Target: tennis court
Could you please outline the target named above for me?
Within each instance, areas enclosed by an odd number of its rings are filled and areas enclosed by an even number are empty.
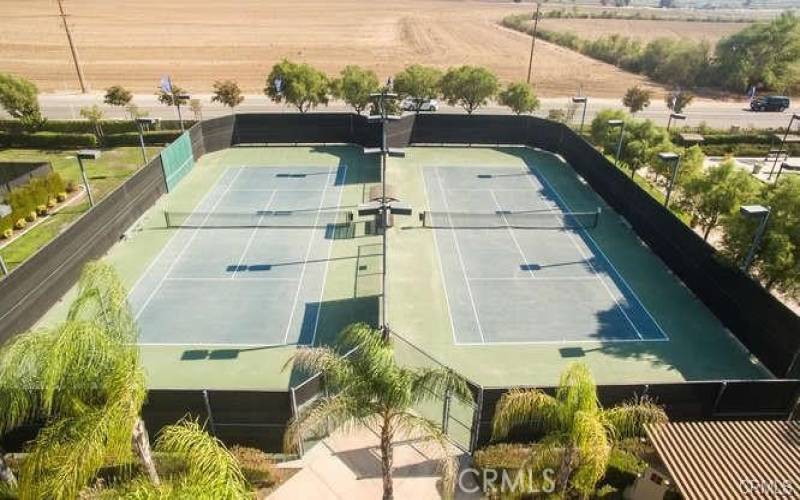
[[[424,185],[430,210],[424,214],[425,224],[434,232],[453,330],[453,340],[457,345],[666,341],[668,337],[639,299],[636,293],[594,240],[592,234],[595,224],[612,223],[594,207],[573,207],[539,174],[532,169],[511,166],[473,167],[428,166],[423,168]]]
[[[228,168],[191,213],[165,212],[165,229],[175,233],[132,290],[130,300],[141,329],[140,342],[145,345],[186,345],[252,347],[293,344],[313,344],[319,324],[320,308],[332,243],[338,232],[351,226],[347,212],[338,210],[348,167],[342,165],[326,167],[278,167],[244,166]]]

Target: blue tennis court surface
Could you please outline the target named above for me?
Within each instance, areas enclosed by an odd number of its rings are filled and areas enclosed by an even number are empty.
[[[319,320],[319,312],[333,237],[321,220],[313,220],[321,211],[338,209],[347,167],[247,167],[229,168],[191,214],[186,228],[179,228],[130,293],[130,301],[141,329],[141,344],[170,345],[236,346],[240,347],[314,343]],[[205,221],[238,214],[246,221],[274,211],[306,212],[309,227],[203,227]]]
[[[498,213],[532,211],[558,219],[560,213],[571,211],[572,207],[539,174],[520,167],[424,167],[423,174],[430,210],[443,212],[432,225],[438,249],[455,342],[460,345],[481,344],[613,342],[662,341],[669,339],[592,237],[592,229],[454,228],[446,213]]]

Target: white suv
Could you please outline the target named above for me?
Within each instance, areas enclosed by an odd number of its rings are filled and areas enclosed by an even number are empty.
[[[426,99],[421,102],[419,109],[421,111],[428,111],[433,112],[438,110],[439,104],[437,100],[433,99]],[[417,111],[416,100],[409,96],[402,100],[401,105],[402,110],[407,111]]]

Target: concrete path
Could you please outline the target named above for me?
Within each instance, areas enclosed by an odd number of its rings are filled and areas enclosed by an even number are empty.
[[[335,434],[308,450],[302,459],[282,464],[285,468],[302,468],[297,473],[270,496],[270,500],[323,499],[335,499],[354,500],[382,498],[382,482],[379,443],[378,435],[365,427],[348,434]],[[394,490],[396,499],[428,500],[441,498],[441,484],[437,459],[439,452],[435,447],[419,439],[400,437],[394,449]],[[451,454],[456,457],[462,467],[469,467],[470,456],[451,446]],[[482,498],[478,493],[470,494],[457,490],[456,499]],[[467,488],[475,488],[474,482],[465,480]]]

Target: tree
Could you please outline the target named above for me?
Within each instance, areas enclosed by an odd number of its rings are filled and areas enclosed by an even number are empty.
[[[35,84],[21,77],[16,77],[10,74],[0,73],[0,105],[12,118],[20,120],[25,127],[32,130],[40,127],[45,121],[41,114],[38,102],[38,90]]]
[[[768,290],[775,289],[792,297],[796,297],[800,288],[800,225],[800,178],[792,176],[783,176],[777,184],[770,187],[759,200],[756,196],[749,201],[755,201],[770,208],[768,223],[753,262],[752,268]],[[725,253],[736,264],[740,263],[751,246],[759,221],[747,219],[732,211],[724,220],[724,229],[723,246]]]
[[[102,466],[108,463],[124,463],[132,454],[138,458],[153,483],[158,484],[160,480],[154,464],[144,423],[139,415],[146,395],[146,383],[137,345],[138,332],[127,302],[127,293],[113,269],[103,263],[91,263],[86,266],[79,280],[77,297],[70,307],[66,322],[47,330],[30,332],[15,337],[0,350],[0,405],[4,410],[0,415],[0,435],[29,422],[45,420],[46,424],[36,437],[22,466],[19,481],[19,498],[74,498]]]
[[[540,103],[532,88],[529,84],[522,82],[510,83],[499,95],[499,102],[503,105],[509,107],[512,111],[518,115],[525,113],[530,113],[539,108]]]
[[[485,68],[465,65],[457,68],[451,68],[445,73],[440,82],[440,88],[443,96],[450,105],[460,105],[466,110],[468,114],[472,114],[477,108],[486,104],[490,98],[496,94],[499,86],[496,75]]]
[[[326,75],[320,71],[305,63],[294,63],[285,59],[279,63],[275,64],[267,78],[266,86],[264,91],[275,103],[285,102],[294,106],[302,113],[321,104],[327,105],[328,101],[329,81]],[[275,85],[280,81],[280,88]]]
[[[365,110],[370,103],[370,94],[376,92],[380,86],[375,72],[353,65],[348,65],[340,72],[340,78],[334,81],[332,85],[332,92],[335,97],[342,99],[348,104],[354,108],[359,115]]]
[[[649,106],[651,97],[651,91],[640,88],[638,85],[628,89],[623,99],[623,103],[629,110],[633,114]]]
[[[93,126],[98,141],[102,139],[103,135],[101,120],[103,119],[104,113],[100,106],[93,104],[95,105],[83,107],[80,110],[80,116],[89,121]]]
[[[687,106],[692,102],[695,96],[692,93],[684,91],[679,91],[665,95],[665,101],[669,109],[675,113],[682,113]]]
[[[713,229],[719,226],[724,217],[734,214],[742,203],[754,200],[758,196],[759,184],[749,173],[736,167],[734,160],[729,159],[716,166],[708,169],[703,174],[688,181],[682,191],[682,204],[692,215],[692,225],[698,225],[703,231],[703,237],[705,241]]]
[[[622,140],[622,148],[620,152],[620,161],[625,164],[631,171],[632,178],[639,169],[648,166],[653,167],[657,173],[660,165],[658,152],[669,151],[674,148],[665,129],[658,127],[650,120],[637,121],[632,119],[623,110],[601,110],[592,121],[590,128],[590,136],[593,142],[602,147],[606,153],[616,154],[620,136],[620,129],[609,125],[608,120],[623,120],[625,124]]]
[[[719,41],[716,46],[714,67],[717,83],[731,90],[741,92],[753,86],[762,86],[769,89],[783,90],[797,80],[799,70],[797,62],[800,58],[800,19],[791,13],[785,13],[771,21],[754,23],[740,31]]]
[[[131,92],[119,85],[115,85],[106,89],[106,93],[104,97],[104,103],[112,106],[121,107],[125,107],[129,105],[133,99],[133,95]]]
[[[414,64],[405,68],[403,71],[394,76],[394,90],[404,97],[410,97],[414,103],[414,109],[418,114],[425,100],[436,99],[439,94],[439,84],[443,74],[437,69]]]
[[[515,427],[524,426],[527,431],[544,436],[534,448],[527,465],[534,474],[548,468],[555,471],[556,493],[561,497],[573,498],[568,493],[577,492],[585,498],[594,492],[595,485],[605,474],[612,448],[622,439],[643,436],[645,424],[666,422],[667,416],[662,409],[645,398],[606,409],[600,406],[594,381],[587,367],[580,363],[572,363],[562,374],[554,397],[536,389],[513,389],[503,395],[497,405],[492,424],[492,437],[495,441],[505,439]]]
[[[224,81],[216,81],[213,86],[214,92],[211,101],[220,103],[231,108],[231,111],[245,100],[240,88],[236,82],[231,80],[226,80]]]
[[[177,103],[184,107],[188,101],[187,92],[183,88],[173,85],[172,88],[172,93],[168,93],[159,88],[158,92],[156,94],[159,102],[168,106],[175,106]]]
[[[441,464],[445,492],[452,492],[456,465],[448,453],[447,438],[435,423],[414,413],[411,408],[417,404],[434,399],[435,395],[449,389],[455,396],[471,400],[472,396],[464,380],[450,370],[439,368],[422,368],[412,369],[399,366],[395,361],[391,345],[383,339],[381,333],[364,324],[354,324],[343,330],[337,346],[345,352],[357,347],[350,356],[342,356],[330,347],[313,348],[300,350],[293,358],[295,367],[305,371],[321,373],[328,389],[328,394],[314,402],[291,422],[285,434],[285,447],[288,452],[295,449],[298,442],[306,436],[329,433],[338,428],[350,430],[362,425],[378,430],[380,437],[380,449],[384,500],[393,499],[393,442],[397,434],[421,436],[433,442],[442,452]]]

